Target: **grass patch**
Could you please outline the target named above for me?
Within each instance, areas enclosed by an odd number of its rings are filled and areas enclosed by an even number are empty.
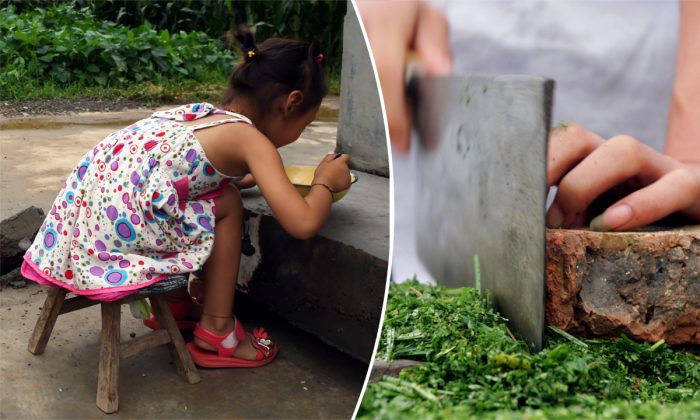
[[[34,79],[26,80],[23,85],[16,85],[3,96],[0,100],[9,101],[18,101],[34,99],[51,99],[56,98],[75,99],[87,97],[97,97],[105,99],[124,99],[142,103],[146,106],[203,101],[218,104],[227,85],[227,77],[222,74],[213,74],[204,82],[191,81],[182,83],[163,83],[149,82],[133,83],[117,87],[87,86],[81,83],[58,84],[49,79],[45,81]],[[339,77],[329,79],[329,95],[339,95],[340,87]],[[337,111],[333,111],[331,117],[337,119]]]
[[[338,96],[340,95],[341,77],[340,72],[336,73],[331,73],[328,77],[327,81],[328,85],[328,95]]]
[[[613,340],[578,339],[551,329],[546,332],[544,349],[536,355],[530,352],[525,342],[511,338],[504,319],[493,311],[479,292],[471,288],[451,289],[412,282],[391,285],[377,358],[388,360],[404,358],[424,361],[422,365],[402,371],[399,378],[385,378],[368,386],[358,414],[362,418],[451,418],[563,418],[586,417],[637,418],[644,417],[673,418],[675,414],[700,412],[700,361],[697,356],[672,349],[664,343],[637,343],[625,337]]]
[[[75,99],[87,97],[97,97],[105,99],[124,99],[142,103],[147,106],[175,103],[185,103],[191,101],[203,101],[218,103],[226,86],[226,79],[221,77],[219,81],[178,83],[160,83],[148,82],[134,83],[119,87],[86,86],[80,83],[73,83],[65,85],[55,83],[51,81],[42,82],[34,80],[28,81],[22,89],[16,88],[2,100],[17,101],[35,99],[52,99],[56,98]]]

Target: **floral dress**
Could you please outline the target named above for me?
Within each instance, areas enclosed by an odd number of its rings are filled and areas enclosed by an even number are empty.
[[[215,199],[233,178],[219,172],[208,160],[194,133],[198,129],[234,122],[252,123],[241,115],[217,109],[207,102],[156,112],[151,116],[109,135],[84,156],[70,175],[52,206],[33,243],[24,256],[22,275],[39,283],[59,285],[77,294],[104,301],[116,300],[173,274],[192,272],[201,268],[210,254],[214,241]],[[231,118],[186,127],[178,122],[195,120],[213,114],[229,114]]]

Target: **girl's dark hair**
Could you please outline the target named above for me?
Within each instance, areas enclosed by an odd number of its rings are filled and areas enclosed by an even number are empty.
[[[264,115],[270,104],[277,97],[288,94],[294,90],[300,90],[304,95],[302,103],[295,113],[301,114],[319,105],[327,91],[325,76],[322,66],[323,56],[318,43],[308,43],[290,39],[270,38],[259,45],[255,44],[253,35],[246,26],[240,25],[236,33],[236,38],[241,44],[243,59],[234,69],[230,77],[228,86],[223,96],[224,107],[238,97],[244,97],[251,102],[259,115]]]

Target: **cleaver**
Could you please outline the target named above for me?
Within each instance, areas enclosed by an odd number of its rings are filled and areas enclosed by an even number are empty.
[[[419,258],[437,281],[449,287],[475,286],[489,295],[496,310],[507,318],[510,329],[537,351],[541,350],[544,325],[546,159],[554,81],[545,78],[521,76],[483,75],[456,76],[444,77],[413,76],[408,83],[409,97],[413,103],[414,119],[419,140],[416,150],[417,167],[416,198],[416,247]]]

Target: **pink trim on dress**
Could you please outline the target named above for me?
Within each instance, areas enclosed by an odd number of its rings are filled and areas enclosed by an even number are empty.
[[[174,188],[178,197],[178,201],[185,201],[189,195],[189,178],[185,177],[177,180],[173,182]]]
[[[93,300],[109,302],[121,299],[145,287],[171,276],[171,274],[163,274],[149,281],[136,285],[111,287],[105,288],[85,290],[78,289],[53,278],[42,271],[39,268],[35,263],[25,256],[21,269],[21,273],[24,277],[44,286],[56,286],[64,288],[77,295],[81,295]]]
[[[224,186],[215,189],[206,193],[196,197],[195,200],[208,200],[215,199],[223,195],[224,187]]]

